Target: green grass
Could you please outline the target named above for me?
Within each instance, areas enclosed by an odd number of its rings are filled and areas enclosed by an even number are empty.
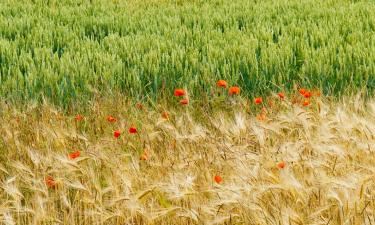
[[[215,0],[204,1],[134,0],[130,1],[114,0],[2,0],[0,4],[0,95],[9,100],[26,102],[45,98],[57,105],[65,106],[75,102],[86,102],[94,97],[120,93],[137,98],[147,95],[154,99],[169,97],[175,87],[187,87],[193,97],[205,92],[209,93],[217,79],[225,79],[232,84],[240,85],[246,95],[264,95],[272,91],[292,89],[295,84],[307,87],[320,87],[325,94],[339,96],[343,94],[361,92],[371,94],[375,86],[375,11],[374,1],[322,0],[282,0],[276,1]]]

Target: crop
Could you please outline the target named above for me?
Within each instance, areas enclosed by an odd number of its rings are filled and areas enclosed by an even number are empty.
[[[101,225],[146,224],[150,225],[225,224],[375,224],[374,180],[375,150],[375,4],[367,0],[82,0],[1,0],[0,8],[0,225],[49,224],[93,224]]]
[[[297,92],[296,94],[285,93],[281,99],[277,94],[268,98],[274,102],[270,105],[264,101],[261,106],[240,96],[229,96],[198,108],[191,105],[181,106],[176,99],[175,107],[170,108],[160,105],[139,107],[126,101],[107,101],[97,102],[79,116],[62,114],[51,105],[36,107],[29,105],[26,110],[18,111],[12,106],[4,105],[0,120],[0,220],[4,224],[226,224],[374,224],[374,159],[375,103],[351,99],[341,102],[333,103],[322,97],[309,97],[310,105],[303,107],[304,96]],[[114,130],[122,131],[121,136],[113,137]]]
[[[65,107],[76,106],[104,96],[114,96],[120,93],[140,100],[147,96],[154,100],[167,97],[175,87],[189,88],[194,96],[210,93],[217,80],[224,79],[233,84],[241,86],[243,93],[251,98],[283,90],[292,90],[296,84],[306,87],[319,87],[326,95],[339,96],[361,92],[371,96],[374,88],[375,60],[375,6],[371,1],[337,0],[284,0],[276,1],[211,0],[207,1],[157,0],[90,0],[5,0],[0,2],[0,95],[8,100],[22,102],[37,101],[42,102],[46,99],[53,104]]]

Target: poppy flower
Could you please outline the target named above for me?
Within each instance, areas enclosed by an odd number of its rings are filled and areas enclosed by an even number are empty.
[[[114,136],[115,138],[119,138],[121,134],[121,131],[117,130],[115,131],[114,132]]]
[[[261,97],[258,97],[254,99],[254,103],[257,104],[261,104],[263,101]]]
[[[218,82],[217,80],[217,85],[218,87],[222,87],[226,88],[227,86],[227,82],[224,80],[219,80]]]
[[[129,128],[129,133],[133,134],[137,133],[137,131],[136,127],[133,126]]]
[[[163,111],[165,112],[162,112],[161,116],[163,116],[161,117],[167,120],[169,119],[169,113],[167,111]]]
[[[306,98],[310,98],[312,95],[313,94],[309,91],[307,91],[302,95]]]
[[[72,152],[68,154],[69,159],[74,159],[80,156],[81,152],[80,154],[80,151],[77,150],[77,151]]]
[[[232,86],[234,87],[230,87],[229,90],[229,95],[236,95],[240,94],[240,88],[237,86]]]
[[[309,100],[304,100],[302,104],[304,106],[308,106],[310,104]]]
[[[221,176],[217,175],[214,177],[215,182],[219,184],[220,182],[221,184],[222,180]]]
[[[280,92],[276,95],[278,95],[280,99],[284,99],[285,98],[285,94],[286,93]]]
[[[75,120],[77,121],[81,121],[85,118],[81,115],[79,114],[75,116]]]
[[[306,93],[306,89],[302,88],[300,90],[299,88],[299,92],[302,96],[303,95]]]
[[[187,92],[183,89],[175,89],[174,92],[174,96],[179,97],[180,96],[184,96],[186,93]]]
[[[185,105],[189,104],[189,100],[187,99],[184,99],[180,100],[180,102],[181,105]]]
[[[115,117],[111,116],[107,116],[107,121],[113,123],[117,121],[117,119]]]
[[[53,177],[52,176],[48,176],[45,178],[45,182],[47,186],[48,187],[53,189],[56,188],[57,184]]]
[[[280,169],[283,169],[285,166],[285,162],[283,161],[281,161],[277,163],[277,167]]]

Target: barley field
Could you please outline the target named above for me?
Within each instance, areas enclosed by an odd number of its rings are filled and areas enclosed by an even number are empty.
[[[0,0],[0,225],[139,225],[235,225],[239,224],[306,225],[375,224],[375,2],[370,0],[77,0]]]
[[[95,104],[83,115],[68,118],[51,106],[28,106],[27,110],[20,112],[11,107],[4,107],[1,122],[0,168],[1,192],[0,214],[3,224],[323,224],[375,224],[374,180],[375,162],[375,102],[348,101],[344,104],[331,104],[321,97],[315,97],[307,107],[275,98],[275,103],[266,113],[259,109],[252,109],[253,103],[239,98],[231,102],[229,110],[220,100],[214,109],[197,110],[189,107],[168,111],[164,108],[135,107],[125,102],[105,102]]]

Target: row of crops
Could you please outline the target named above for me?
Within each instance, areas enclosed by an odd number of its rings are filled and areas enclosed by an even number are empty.
[[[58,105],[67,105],[74,102],[85,102],[94,96],[121,93],[138,98],[147,95],[153,98],[169,96],[176,87],[188,88],[191,96],[198,96],[215,88],[215,80],[222,79],[240,86],[246,96],[263,95],[274,91],[291,89],[296,84],[306,87],[319,87],[326,94],[339,95],[360,92],[371,93],[375,86],[375,5],[373,1],[315,0],[210,0],[206,1],[138,0],[5,0],[0,2],[0,95],[8,100],[21,101],[38,100],[45,98]]]

